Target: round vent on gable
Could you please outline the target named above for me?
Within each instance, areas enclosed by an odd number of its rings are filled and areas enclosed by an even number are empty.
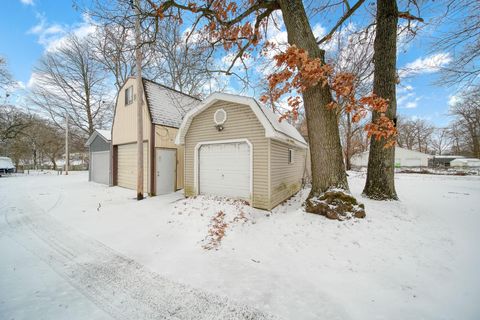
[[[222,125],[226,122],[227,118],[227,114],[225,110],[223,109],[218,109],[214,114],[214,121],[216,125]]]

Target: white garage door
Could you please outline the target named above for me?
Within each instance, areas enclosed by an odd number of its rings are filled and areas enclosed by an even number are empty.
[[[91,161],[90,165],[91,175],[91,181],[95,182],[109,185],[110,163],[110,151],[103,151],[101,152],[91,152]]]
[[[119,186],[135,190],[137,183],[137,144],[128,144],[126,145],[118,145],[118,161],[117,182],[118,186]],[[144,143],[144,152],[143,156],[144,164],[144,192],[148,192],[147,188],[147,184],[148,160],[148,150],[147,143]]]
[[[232,143],[210,144],[201,146],[199,153],[199,193],[213,195],[236,198],[250,199],[250,176],[251,172],[250,165],[250,148],[248,144],[243,141],[238,143]]]

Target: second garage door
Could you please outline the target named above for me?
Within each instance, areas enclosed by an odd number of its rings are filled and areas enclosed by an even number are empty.
[[[92,152],[91,155],[91,180],[95,182],[109,185],[110,169],[110,151],[100,151],[98,152]]]
[[[118,145],[118,186],[136,190],[137,172],[137,144],[128,144],[124,145]],[[148,150],[147,143],[144,143],[144,152],[143,156],[144,164],[144,192],[148,192],[147,186],[148,159]]]
[[[230,143],[209,144],[201,146],[199,150],[199,193],[213,195],[236,198],[246,199],[250,199],[250,177],[251,173],[250,162],[250,146],[244,142]]]

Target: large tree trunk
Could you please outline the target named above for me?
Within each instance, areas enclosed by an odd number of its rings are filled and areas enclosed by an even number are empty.
[[[312,173],[312,187],[310,197],[317,196],[331,188],[340,188],[348,191],[348,184],[344,166],[336,112],[325,108],[327,104],[332,101],[332,95],[328,86],[323,86],[319,84],[306,90],[303,94],[303,98],[307,122],[310,145]],[[319,58],[324,61],[324,51],[318,47],[301,0],[279,0],[288,36],[289,44],[308,51],[309,57],[314,58]]]
[[[346,170],[351,170],[351,166],[352,146],[352,123],[350,113],[347,113],[346,116],[347,117],[346,122],[347,120],[346,127],[347,125],[345,144],[345,164]]]
[[[396,0],[383,0],[377,2],[376,34],[374,44],[374,78],[373,91],[376,95],[389,100],[389,106],[385,115],[391,119],[396,119],[396,61],[397,39],[398,11]],[[385,143],[385,139],[377,140],[373,137],[371,138],[366,185],[362,193],[370,198],[380,200],[397,200],[398,198],[395,190],[394,177],[395,148],[384,148]],[[372,120],[374,121],[380,117],[379,113],[373,111]]]

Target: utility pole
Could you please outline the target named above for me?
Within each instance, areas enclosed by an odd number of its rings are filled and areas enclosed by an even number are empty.
[[[137,109],[137,200],[142,200],[144,192],[143,187],[144,183],[143,174],[144,170],[143,165],[143,90],[141,66],[142,60],[140,30],[140,19],[139,0],[134,0],[135,4],[134,6],[136,15],[135,26],[135,39],[136,47],[135,51],[136,61],[136,73],[137,99],[136,103]]]
[[[69,138],[69,117],[67,111],[65,114],[66,123],[65,138],[65,175],[68,175],[69,159],[69,148],[68,144]]]

